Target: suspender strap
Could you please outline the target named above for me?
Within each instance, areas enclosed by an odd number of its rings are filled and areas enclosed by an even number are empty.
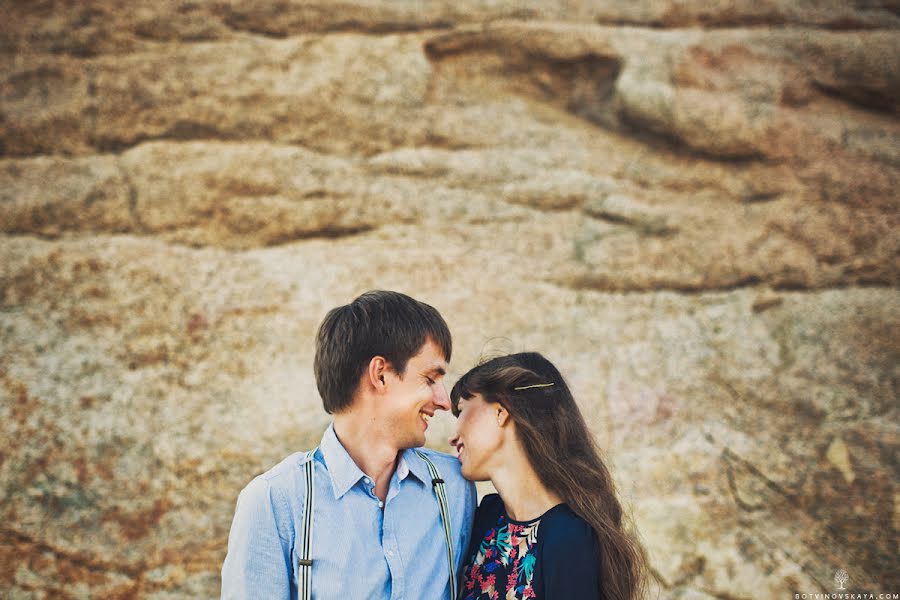
[[[302,527],[300,534],[300,551],[298,585],[298,600],[311,600],[312,566],[312,536],[314,501],[314,473],[315,463],[314,456],[315,450],[311,450],[306,456],[304,484],[305,482],[305,503]]]
[[[456,600],[456,572],[454,562],[454,555],[452,541],[452,531],[449,507],[443,480],[434,464],[424,453],[419,450],[414,451],[426,464],[432,479],[433,489],[439,505],[440,516],[445,536],[449,569],[450,596],[451,600]]]

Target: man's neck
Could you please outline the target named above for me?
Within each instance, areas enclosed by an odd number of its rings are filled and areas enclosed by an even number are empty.
[[[510,518],[517,521],[529,521],[541,516],[548,510],[563,501],[557,495],[545,487],[525,456],[518,453],[512,453],[516,454],[501,462],[502,466],[491,476],[492,483],[499,493]]]
[[[339,441],[354,462],[375,484],[375,494],[381,501],[385,500],[391,479],[396,468],[399,449],[379,434],[385,430],[374,420],[352,412],[339,414],[334,416],[334,430]]]

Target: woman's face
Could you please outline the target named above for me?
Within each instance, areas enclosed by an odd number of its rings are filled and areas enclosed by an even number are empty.
[[[504,430],[498,423],[498,412],[504,412],[500,404],[486,402],[481,394],[474,394],[470,399],[459,399],[458,406],[459,414],[457,419],[455,434],[448,441],[457,451],[462,473],[465,478],[472,481],[483,481],[491,479],[491,469],[498,459],[498,452],[503,444]]]

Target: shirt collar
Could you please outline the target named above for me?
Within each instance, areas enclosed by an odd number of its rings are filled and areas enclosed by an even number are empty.
[[[332,484],[335,499],[339,499],[357,483],[365,475],[352,459],[338,439],[334,430],[334,423],[332,422],[324,433],[320,446]]]
[[[366,476],[356,464],[338,439],[334,430],[333,421],[326,430],[321,441],[320,447],[332,484],[335,499],[339,499],[361,479]],[[401,452],[398,462],[396,474],[399,480],[404,480],[410,473],[423,483],[427,484],[432,480],[425,462],[415,454],[415,449],[407,449]]]
[[[399,471],[402,465],[420,481],[426,484],[430,484],[431,480],[431,476],[425,463],[415,452],[415,449],[407,449],[402,452],[398,467],[398,475],[403,475],[401,479],[406,476]]]

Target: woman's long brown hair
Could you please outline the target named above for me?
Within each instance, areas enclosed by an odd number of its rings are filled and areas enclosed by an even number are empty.
[[[474,367],[456,382],[450,394],[454,414],[458,414],[458,401],[480,393],[487,402],[497,402],[508,411],[515,423],[519,439],[532,466],[545,486],[563,499],[573,511],[593,528],[600,546],[599,564],[601,597],[605,600],[638,600],[644,598],[646,581],[646,559],[642,547],[623,527],[623,512],[609,471],[600,456],[599,449],[567,385],[554,365],[539,353],[527,352],[493,358]]]

